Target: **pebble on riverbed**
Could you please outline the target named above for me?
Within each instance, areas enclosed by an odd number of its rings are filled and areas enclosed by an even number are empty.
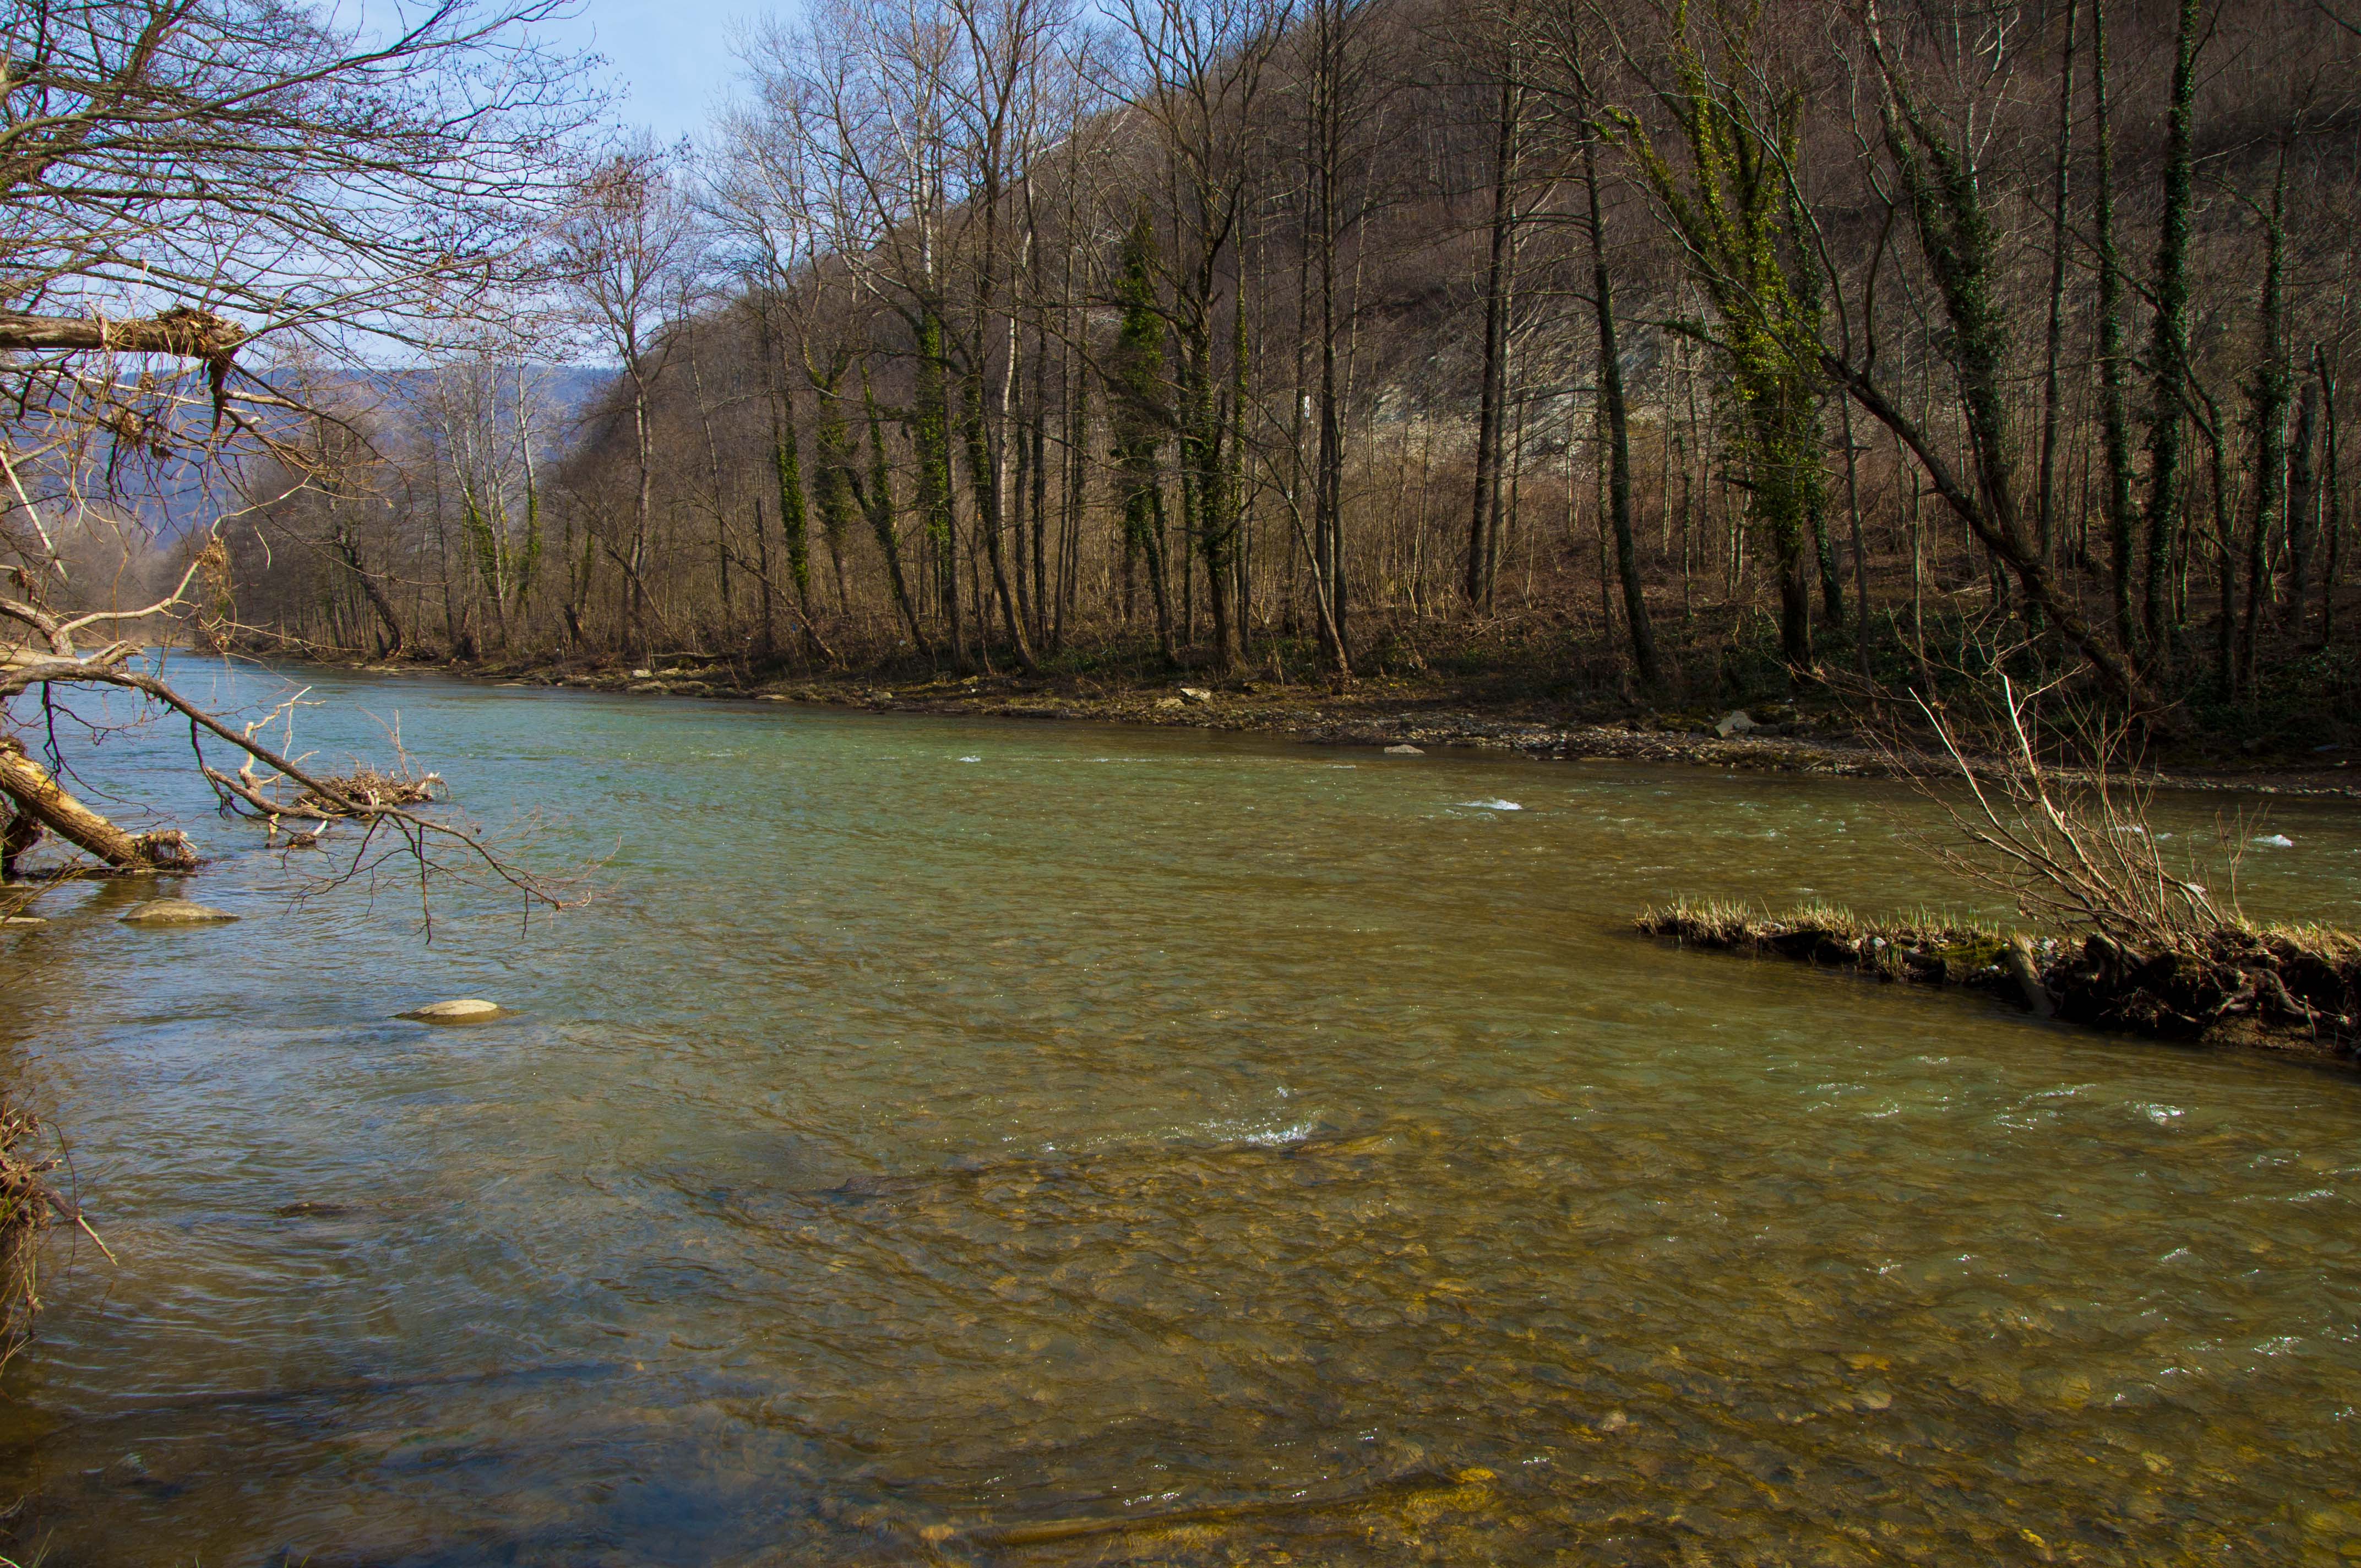
[[[401,1018],[432,1023],[472,1022],[482,1021],[504,1014],[507,1010],[491,1002],[480,999],[454,999],[430,1004],[398,1014]]]
[[[163,898],[142,903],[120,917],[122,923],[146,925],[188,925],[235,921],[241,917],[225,910],[178,898]]]

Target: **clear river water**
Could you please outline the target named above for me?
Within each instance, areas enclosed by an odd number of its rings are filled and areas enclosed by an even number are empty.
[[[39,1338],[5,1370],[0,1485],[18,1559],[66,1564],[2326,1563],[2361,1555],[2361,1076],[2071,1032],[1973,998],[1677,948],[1628,934],[1638,906],[1679,894],[1845,900],[1868,913],[1949,901],[1909,841],[1937,817],[1905,788],[1678,769],[1334,750],[1181,731],[958,720],[321,674],[298,735],[324,762],[372,749],[383,718],[479,820],[533,829],[518,854],[547,870],[598,861],[590,905],[521,925],[513,901],[446,892],[429,944],[401,879],[287,898],[315,854],[263,852],[257,829],[208,817],[174,731],[113,738],[94,754],[91,789],[173,804],[220,861],[173,890],[241,913],[230,927],[142,931],[115,919],[148,888],[78,883],[42,895],[47,925],[0,933],[0,1056],[16,1089],[69,1138],[79,1194],[116,1261],[60,1235],[48,1257]],[[2361,825],[2346,805],[2289,803],[2241,826],[2250,911],[2361,920]],[[487,996],[513,1011],[490,1025],[431,1028],[393,1015],[451,996]],[[194,695],[255,701],[272,679],[182,667]],[[2179,832],[2214,832],[2220,800],[2167,802]]]

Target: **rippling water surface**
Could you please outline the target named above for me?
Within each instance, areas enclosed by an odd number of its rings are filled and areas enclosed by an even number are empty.
[[[1929,815],[1901,790],[1680,770],[1320,750],[1184,733],[957,721],[332,677],[302,734],[325,758],[368,744],[379,715],[488,821],[539,813],[535,864],[607,857],[596,904],[521,930],[509,905],[450,898],[426,947],[401,884],[287,903],[288,868],[229,823],[202,834],[227,861],[180,890],[243,913],[230,927],[140,932],[113,920],[141,890],[88,885],[46,895],[50,925],[0,936],[0,1051],[71,1148],[82,1193],[115,1255],[53,1254],[40,1341],[6,1371],[0,1499],[24,1496],[11,1553],[67,1564],[2327,1562],[2359,1553],[2361,1080],[2284,1063],[2122,1042],[2041,1025],[1982,1002],[1664,947],[1624,934],[1637,905],[1678,893],[1840,899],[1876,911],[1941,898],[1905,843]],[[2246,864],[2250,908],[2356,920],[2361,836],[2345,807],[2280,806]],[[161,733],[109,742],[93,782],[199,806]],[[425,1028],[391,1014],[451,995],[491,996],[517,1013],[489,1026]],[[2175,808],[2180,832],[2213,830],[2207,800]]]

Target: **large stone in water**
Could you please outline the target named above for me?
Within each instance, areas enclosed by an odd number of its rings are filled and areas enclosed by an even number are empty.
[[[1415,745],[1407,742],[1389,746],[1384,749],[1385,754],[1393,755],[1417,756],[1424,754],[1422,749]]]
[[[398,1014],[402,1018],[433,1023],[469,1022],[485,1020],[503,1014],[505,1010],[494,1003],[480,999],[456,999],[433,1003]]]
[[[222,909],[176,898],[162,898],[143,903],[120,917],[122,923],[149,925],[189,925],[235,921],[241,917]]]

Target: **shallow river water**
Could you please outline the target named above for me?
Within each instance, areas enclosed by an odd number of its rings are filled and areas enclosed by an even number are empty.
[[[21,1497],[8,1555],[61,1564],[2332,1562],[2361,1553],[2361,1077],[2043,1026],[1987,1002],[1676,948],[1626,934],[1637,905],[1677,894],[1833,898],[1881,912],[1942,898],[1906,842],[1930,814],[1900,789],[1698,771],[1326,750],[1182,732],[960,721],[338,676],[317,681],[302,742],[335,761],[390,720],[481,820],[538,826],[521,854],[543,868],[602,859],[595,903],[520,928],[512,904],[448,895],[428,946],[399,883],[287,903],[291,866],[199,810],[169,733],[110,741],[93,784],[180,801],[222,863],[178,889],[245,916],[228,927],[142,932],[113,919],[142,889],[80,885],[44,895],[49,925],[0,934],[0,1060],[71,1146],[80,1193],[107,1245],[53,1248],[38,1341],[5,1370],[0,1504]],[[2356,919],[2361,828],[2345,806],[2279,806],[2245,866],[2250,909]],[[433,1029],[391,1016],[423,1001],[469,994],[515,1010],[497,1024]],[[2175,806],[2200,831],[2218,803]]]

